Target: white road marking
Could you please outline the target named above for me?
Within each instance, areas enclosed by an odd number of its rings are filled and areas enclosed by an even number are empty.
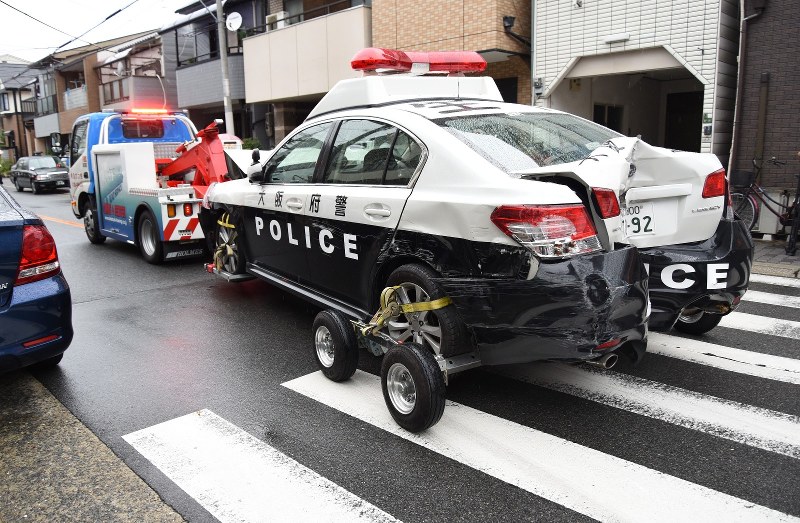
[[[651,332],[648,337],[647,352],[687,361],[725,370],[762,378],[800,385],[800,360],[759,353],[655,332]]]
[[[202,410],[123,436],[125,440],[221,522],[306,521],[331,521],[396,522],[395,518],[304,466],[208,410]]]
[[[498,374],[607,405],[765,450],[800,459],[800,417],[747,405],[628,375],[596,369],[551,363],[531,364],[499,367],[494,369]]]
[[[713,521],[724,515],[725,521],[800,521],[800,519],[642,466],[454,402],[448,402],[441,423],[420,434],[411,434],[395,424],[383,401],[379,377],[358,371],[350,381],[334,383],[317,372],[286,382],[284,386],[337,410],[534,494],[601,521]]]
[[[748,290],[741,300],[773,305],[783,306],[793,308],[800,308],[800,297],[794,296],[789,296],[758,291]]]
[[[723,317],[719,325],[724,327],[777,336],[794,339],[800,339],[800,322],[796,321],[778,319],[757,315],[740,312],[733,312]]]
[[[749,280],[750,282],[759,283],[789,287],[800,288],[800,278],[790,278],[775,276],[770,276],[758,274],[751,274]]]

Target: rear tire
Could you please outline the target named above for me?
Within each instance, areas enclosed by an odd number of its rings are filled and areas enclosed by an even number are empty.
[[[384,357],[381,370],[381,384],[386,405],[395,421],[403,428],[414,433],[427,429],[437,423],[443,415],[445,404],[445,386],[442,373],[432,354],[424,347],[415,343],[409,343],[391,348]]]
[[[35,182],[31,181],[31,190],[33,194],[39,194],[41,193],[41,189],[39,188]]]
[[[19,180],[18,178],[15,178],[13,183],[18,193],[19,192],[23,192],[23,187],[20,185]]]
[[[722,319],[722,315],[718,314],[712,314],[701,311],[691,315],[680,315],[674,327],[679,331],[685,333],[699,335],[704,334],[717,326]]]
[[[349,379],[356,372],[358,361],[358,345],[353,325],[340,313],[329,310],[325,310],[317,314],[313,323],[316,362],[323,374],[332,381],[339,382]]]
[[[149,263],[157,265],[163,263],[163,243],[160,238],[160,232],[157,221],[150,211],[146,210],[140,216],[137,224],[138,238],[138,245],[143,258]]]
[[[401,342],[415,342],[427,348],[432,352],[446,357],[471,351],[471,340],[453,304],[433,311],[405,314],[401,314],[387,322],[387,329],[390,336]],[[388,278],[386,286],[399,286],[403,288],[397,291],[401,302],[405,299],[409,302],[429,301],[444,297],[444,292],[433,280],[439,276],[431,269],[417,264],[407,264],[396,269]]]
[[[735,213],[744,223],[748,230],[752,230],[759,217],[759,207],[755,197],[751,194],[733,192],[731,195],[732,206]]]
[[[91,200],[86,204],[86,208],[84,211],[84,227],[87,237],[92,244],[101,244],[105,242],[106,237],[100,233],[99,225],[97,221],[97,211],[95,202]]]

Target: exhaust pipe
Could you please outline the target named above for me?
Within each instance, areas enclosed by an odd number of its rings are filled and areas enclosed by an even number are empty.
[[[588,361],[584,362],[591,365],[600,367],[607,370],[615,366],[619,358],[617,354],[613,353],[609,353],[595,360]]]

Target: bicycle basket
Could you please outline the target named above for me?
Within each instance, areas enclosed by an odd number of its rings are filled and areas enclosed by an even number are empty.
[[[755,178],[755,172],[751,171],[735,170],[730,173],[729,179],[731,187],[737,187],[741,188],[751,186]]]

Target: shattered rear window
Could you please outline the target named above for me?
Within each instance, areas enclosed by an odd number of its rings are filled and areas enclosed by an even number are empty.
[[[488,160],[507,172],[531,169],[543,166],[567,163],[580,160],[609,139],[622,136],[609,129],[569,114],[535,113],[512,113],[508,114],[489,114],[442,118],[434,121]]]

